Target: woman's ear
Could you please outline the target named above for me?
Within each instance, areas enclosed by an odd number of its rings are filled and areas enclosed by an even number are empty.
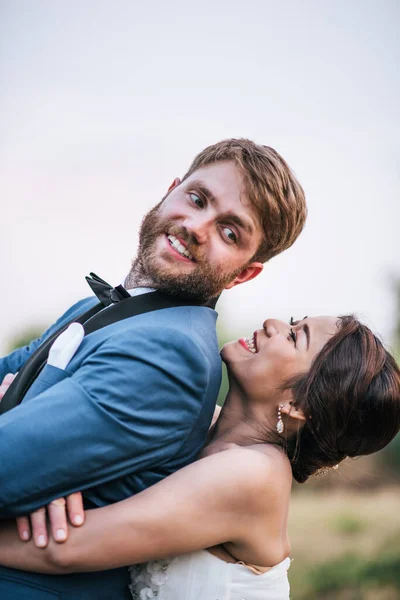
[[[305,416],[303,411],[300,407],[296,407],[292,402],[286,402],[286,403],[282,405],[281,412],[283,414],[287,415],[288,417],[302,421],[306,421],[306,416]]]

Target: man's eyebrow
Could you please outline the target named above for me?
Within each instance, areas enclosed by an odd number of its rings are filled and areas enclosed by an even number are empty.
[[[234,224],[240,227],[247,233],[251,236],[254,232],[254,228],[250,220],[244,219],[235,213],[228,212],[227,210],[226,214],[226,218],[230,220]],[[192,180],[189,187],[195,188],[200,192],[213,204],[217,203],[217,199],[215,195],[210,191],[208,187],[203,184],[200,180]]]
[[[226,215],[229,220],[243,229],[248,235],[252,235],[254,231],[254,229],[250,221],[248,220],[243,220],[239,215],[227,212]]]
[[[193,187],[195,188],[203,194],[212,203],[216,203],[217,199],[211,191],[204,183],[199,180],[193,180],[189,183],[188,187]]]

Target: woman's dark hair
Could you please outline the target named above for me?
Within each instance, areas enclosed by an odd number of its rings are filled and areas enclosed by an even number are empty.
[[[386,351],[381,342],[366,326],[351,315],[338,318],[339,330],[316,356],[308,373],[290,382],[289,386],[293,392],[293,404],[302,409],[307,419],[299,433],[287,441],[287,453],[291,463],[294,478],[301,483],[321,468],[334,466],[345,458],[371,454],[383,448],[393,439],[400,429],[400,370],[394,358]]]

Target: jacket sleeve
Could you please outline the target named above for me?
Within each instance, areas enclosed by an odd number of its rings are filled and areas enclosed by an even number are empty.
[[[20,369],[41,344],[66,322],[71,319],[89,309],[91,304],[95,304],[95,299],[89,297],[88,299],[82,300],[75,304],[65,313],[38,338],[32,341],[26,346],[18,348],[6,356],[0,358],[0,384],[7,372],[8,373],[16,374]]]
[[[137,471],[159,464],[176,453],[196,423],[209,377],[209,364],[188,336],[173,330],[146,327],[141,330],[136,328],[134,341],[130,331],[109,339],[81,365],[77,371],[42,393],[5,414],[0,421],[0,517],[25,514],[61,496],[98,485]]]

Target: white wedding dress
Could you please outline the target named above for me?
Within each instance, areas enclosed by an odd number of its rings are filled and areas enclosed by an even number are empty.
[[[202,550],[166,560],[159,560],[137,565],[130,567],[131,581],[130,589],[134,600],[147,600],[151,599],[162,600],[289,600],[289,586],[287,571],[290,565],[290,557],[286,559],[263,574],[256,574],[247,566],[240,564],[228,563],[206,551]]]

